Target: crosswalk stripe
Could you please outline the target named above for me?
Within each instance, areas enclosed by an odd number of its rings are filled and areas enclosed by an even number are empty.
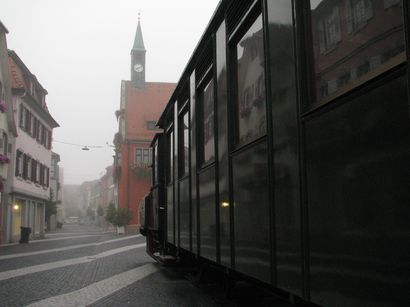
[[[75,291],[68,293],[48,298],[29,305],[27,306],[34,307],[69,306],[85,306],[93,303],[135,282],[144,278],[153,273],[157,272],[159,269],[155,264],[147,264],[136,268],[116,275],[100,281]]]
[[[93,261],[100,258],[106,257],[127,251],[138,248],[144,247],[147,243],[137,244],[118,248],[103,252],[99,254],[70,259],[59,261],[47,263],[39,265],[30,266],[18,269],[11,270],[0,272],[0,281],[29,274],[40,272],[72,265],[86,263]]]
[[[54,252],[62,251],[79,248],[91,246],[99,246],[101,245],[119,241],[126,240],[134,238],[141,237],[141,235],[135,235],[131,236],[128,236],[120,238],[104,241],[95,243],[91,243],[81,244],[63,247],[37,251],[31,252],[21,253],[2,255],[0,255],[0,260],[9,259],[28,256],[36,255]]]

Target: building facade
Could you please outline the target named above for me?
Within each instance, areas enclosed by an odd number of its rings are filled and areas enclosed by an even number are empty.
[[[7,28],[0,22],[0,244],[5,241],[7,217],[5,213],[6,209],[7,197],[5,188],[9,165],[11,152],[9,150],[9,141],[11,138],[16,136],[16,129],[13,116],[13,110],[11,102],[11,94],[10,81],[8,67],[8,60],[6,35],[8,32]]]
[[[44,236],[45,220],[45,204],[50,198],[50,179],[52,130],[59,126],[48,110],[45,99],[47,92],[14,51],[9,51],[9,69],[12,92],[12,103],[14,114],[14,119],[17,124],[17,137],[11,139],[11,151],[14,157],[10,161],[6,186],[8,193],[6,212],[7,224],[6,237],[9,242],[17,241],[20,236],[20,227],[30,227],[32,230],[31,237],[40,237]]]
[[[131,80],[123,80],[121,84],[121,94],[120,109],[116,113],[119,124],[119,130],[114,139],[116,150],[113,173],[116,186],[118,207],[131,210],[132,218],[126,230],[132,232],[137,230],[139,225],[139,204],[141,200],[149,191],[151,183],[150,169],[151,161],[151,153],[149,146],[153,136],[157,133],[156,120],[159,116],[175,87],[175,83],[145,82],[145,60],[146,50],[144,45],[140,21],[139,20],[131,54]]]

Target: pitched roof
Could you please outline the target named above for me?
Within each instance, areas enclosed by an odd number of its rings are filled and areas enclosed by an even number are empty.
[[[22,72],[17,66],[14,60],[10,57],[8,57],[8,61],[9,73],[11,84],[11,88],[16,89],[23,89],[27,88],[27,86],[25,82],[23,77]]]
[[[44,100],[40,101],[39,99],[43,99],[48,93],[38,81],[35,75],[33,75],[24,63],[13,50],[8,50],[8,64],[10,80],[12,90],[20,90],[24,91],[26,99],[28,100],[33,107],[44,112],[43,119],[47,121],[52,127],[59,127],[58,123],[54,119],[49,112],[47,105]],[[34,93],[31,92],[30,87],[30,83],[34,85],[35,91]]]

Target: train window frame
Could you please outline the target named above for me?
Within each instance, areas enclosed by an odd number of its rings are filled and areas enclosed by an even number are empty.
[[[265,88],[264,93],[265,98],[262,102],[264,107],[264,112],[265,126],[264,133],[262,133],[242,142],[240,141],[239,116],[240,116],[238,92],[238,82],[237,78],[232,78],[229,83],[229,89],[232,94],[228,100],[229,108],[232,113],[232,123],[231,127],[232,131],[232,151],[236,151],[255,143],[258,143],[261,139],[266,138],[268,131],[268,108],[267,104],[268,94],[268,89],[266,86],[267,73],[266,50],[266,42],[263,40],[266,34],[265,23],[265,17],[263,13],[261,4],[258,0],[247,13],[239,26],[235,30],[230,38],[227,45],[228,51],[228,56],[229,70],[231,75],[236,76],[238,75],[238,57],[237,46],[259,18],[261,18],[263,42],[263,74],[264,80],[263,84]]]
[[[159,138],[157,137],[152,147],[152,162],[153,176],[152,181],[154,185],[158,184],[159,182],[159,167],[158,163],[159,157],[158,158],[159,150]]]
[[[189,151],[190,147],[190,137],[191,129],[190,116],[189,103],[189,99],[186,99],[181,105],[180,109],[178,112],[178,125],[177,140],[178,140],[177,144],[178,148],[177,150],[178,154],[177,161],[178,179],[182,179],[189,175],[190,169],[190,155]],[[188,144],[187,160],[186,161],[185,159],[184,142],[185,140],[184,131],[188,130],[187,140]],[[183,129],[184,125],[184,119],[186,115],[188,121],[188,125],[187,129]],[[185,163],[187,161],[186,165]]]
[[[303,105],[302,110],[302,115],[306,115],[326,105],[337,101],[346,96],[356,92],[364,87],[374,83],[379,79],[395,71],[408,64],[408,45],[406,45],[406,29],[405,6],[401,6],[401,18],[403,31],[402,44],[405,48],[395,56],[374,68],[369,68],[367,72],[359,75],[359,71],[357,78],[348,83],[341,76],[335,81],[347,84],[322,98],[319,97],[319,85],[316,80],[317,76],[316,69],[316,62],[315,49],[319,48],[314,39],[314,25],[311,6],[311,1],[309,0],[300,5],[299,8],[303,13],[305,26],[302,32],[305,39],[303,45],[305,50],[303,56],[304,60],[307,65],[306,78],[309,93],[308,98]],[[358,34],[361,30],[366,28],[368,24],[374,16],[375,9],[372,5],[372,18],[368,18],[364,24],[349,30],[343,35],[353,37]],[[338,46],[336,46],[326,53],[332,54]],[[370,60],[362,62],[371,66]],[[350,57],[353,59],[359,59],[358,55]],[[342,36],[341,41],[347,38]],[[367,41],[373,41],[369,37]],[[357,66],[358,71],[361,65]],[[396,40],[397,49],[399,47]],[[386,7],[384,10],[390,9]],[[351,78],[351,71],[349,75]]]
[[[175,165],[174,157],[175,151],[175,142],[174,125],[170,124],[166,130],[166,134],[165,132],[166,137],[165,142],[166,140],[166,185],[172,185],[174,181]]]
[[[198,155],[199,169],[202,169],[214,164],[216,160],[216,142],[217,138],[216,131],[216,100],[215,96],[216,90],[216,84],[214,76],[214,65],[211,63],[206,71],[204,75],[198,83],[196,88],[197,106],[197,120],[198,124],[197,139],[198,140],[197,145]],[[212,93],[213,100],[212,102],[213,110],[213,125],[212,130],[214,134],[213,142],[214,144],[213,157],[205,161],[205,152],[204,133],[205,129],[203,101],[203,95],[204,91],[212,84],[213,88]]]

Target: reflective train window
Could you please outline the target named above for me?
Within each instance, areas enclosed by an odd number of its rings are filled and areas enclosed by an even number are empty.
[[[167,134],[167,174],[166,179],[167,184],[172,183],[173,181],[173,176],[174,170],[173,172],[174,150],[174,137],[173,130],[169,130],[169,132]]]
[[[263,31],[262,22],[262,16],[260,15],[241,38],[236,46],[237,93],[237,144],[242,145],[246,144],[266,134],[266,118],[265,105],[266,101],[265,90],[264,57]]]
[[[178,125],[179,133],[178,142],[179,148],[178,152],[179,164],[179,177],[183,177],[189,173],[189,114],[188,110],[184,110],[182,114],[179,117],[179,121]]]
[[[314,70],[313,86],[315,95],[314,104],[319,105],[327,102],[347,92],[398,65],[406,61],[403,25],[403,8],[402,1],[398,0],[310,0],[311,14],[312,50],[314,63],[313,72]]]
[[[153,153],[154,159],[153,163],[154,169],[154,183],[158,183],[159,181],[159,176],[158,169],[159,171],[158,164],[158,145],[157,141],[154,146]]]
[[[210,80],[199,94],[200,110],[202,119],[201,123],[202,127],[200,127],[201,139],[201,147],[200,151],[201,159],[201,163],[207,164],[215,160],[215,153],[214,116],[214,87],[213,80]]]

